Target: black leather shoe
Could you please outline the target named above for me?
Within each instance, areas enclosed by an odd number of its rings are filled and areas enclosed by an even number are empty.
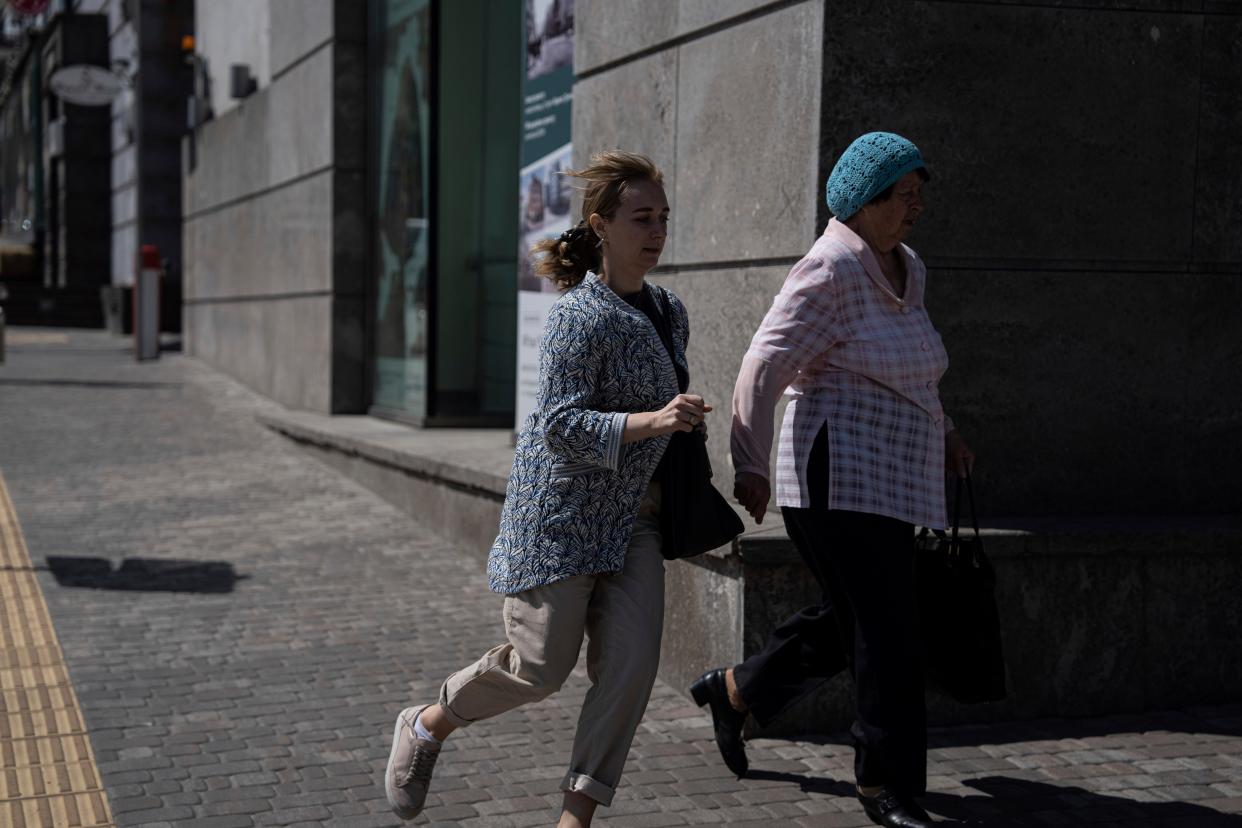
[[[706,672],[691,685],[690,692],[697,706],[709,705],[712,716],[715,740],[725,764],[739,779],[745,776],[748,770],[748,763],[742,738],[742,730],[747,714],[737,712],[729,702],[725,675],[727,670],[721,668]]]
[[[909,796],[899,795],[898,799],[901,805],[913,816],[917,819],[929,823],[934,823],[933,819],[918,803],[914,798]]]
[[[922,828],[936,824],[917,804],[899,797],[887,789],[883,789],[880,793],[874,796],[867,796],[858,791],[857,796],[867,815],[874,823],[891,828]]]

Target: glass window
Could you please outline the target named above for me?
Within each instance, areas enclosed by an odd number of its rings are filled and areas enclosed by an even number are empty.
[[[376,176],[372,192],[375,200],[372,265],[376,287],[373,295],[374,345],[373,402],[376,407],[422,419],[428,412],[428,316],[430,241],[430,201],[429,172],[431,135],[430,66],[432,19],[431,0],[386,0],[370,3],[372,46],[372,154]]]
[[[517,233],[512,206],[517,203],[522,29],[521,4],[503,0],[452,0],[439,5],[437,214],[436,275],[436,387],[435,416],[443,421],[512,426],[516,323]]]
[[[375,179],[374,330],[374,413],[431,425],[509,426],[512,422],[516,324],[517,231],[511,212],[517,202],[522,48],[521,4],[495,0],[387,0],[373,4],[372,36]]]

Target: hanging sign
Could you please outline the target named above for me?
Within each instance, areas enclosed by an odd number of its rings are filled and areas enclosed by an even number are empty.
[[[79,64],[62,67],[53,72],[49,79],[49,85],[53,93],[66,102],[83,106],[99,106],[108,105],[121,92],[125,85],[124,79],[106,68],[87,64]]]

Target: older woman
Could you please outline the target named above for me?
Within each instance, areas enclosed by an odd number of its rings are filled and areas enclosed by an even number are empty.
[[[507,640],[443,682],[438,702],[405,708],[398,717],[384,782],[390,806],[401,819],[414,819],[422,810],[441,744],[454,730],[548,696],[560,688],[577,661],[584,635],[591,686],[582,708],[563,789],[562,828],[590,825],[597,804],[610,804],[655,679],[663,623],[664,569],[659,525],[660,487],[653,478],[672,432],[702,428],[707,407],[700,396],[685,393],[688,324],[684,306],[671,293],[659,297],[643,277],[657,264],[666,239],[669,210],[660,171],[644,156],[616,151],[598,154],[587,169],[569,174],[586,181],[582,222],[556,240],[540,243],[537,270],[564,291],[549,313],[542,343],[537,406],[520,432],[497,538],[487,562],[490,588],[505,595],[503,613]],[[652,321],[667,322],[671,341],[664,342]]]
[[[793,268],[752,341],[735,386],[731,441],[737,499],[760,522],[770,499],[769,466],[775,404],[783,391],[790,395],[778,448],[776,495],[789,535],[824,592],[824,606],[807,608],[780,626],[763,651],[734,668],[709,671],[691,688],[700,704],[711,703],[718,741],[726,762],[741,776],[747,771],[740,733],[747,711],[765,725],[791,702],[841,669],[842,650],[851,668],[856,691],[855,764],[858,798],[876,824],[912,828],[932,821],[913,799],[926,791],[926,725],[913,576],[913,526],[945,527],[945,468],[965,476],[974,457],[942,409],[937,384],[947,367],[947,355],[922,303],[927,272],[915,252],[901,243],[923,212],[922,189],[929,176],[917,147],[892,133],[869,133],[854,141],[837,162],[827,184],[827,202],[835,216],[805,257]]]

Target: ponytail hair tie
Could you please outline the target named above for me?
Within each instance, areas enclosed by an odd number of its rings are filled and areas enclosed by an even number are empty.
[[[589,226],[585,221],[581,221],[576,225],[564,231],[559,238],[560,242],[572,244],[591,231]]]

